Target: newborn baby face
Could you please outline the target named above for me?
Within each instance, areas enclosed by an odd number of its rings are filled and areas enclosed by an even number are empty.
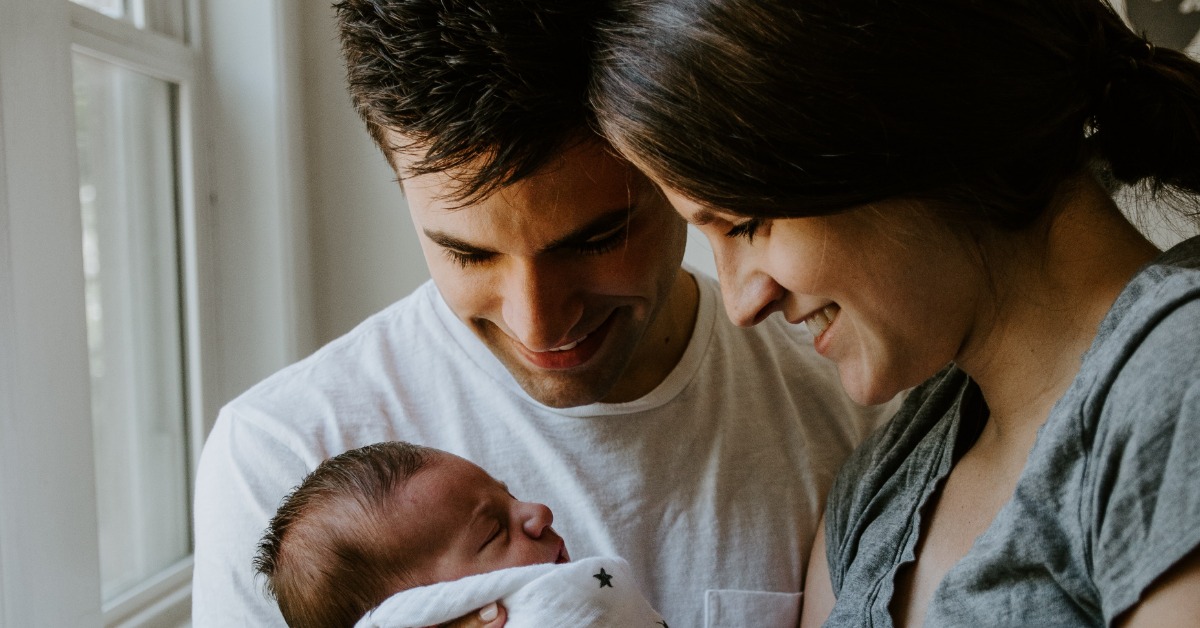
[[[469,461],[450,454],[440,453],[398,490],[396,498],[405,521],[399,528],[409,533],[402,541],[412,552],[415,576],[426,584],[451,580],[504,568],[543,563],[561,563],[570,561],[564,542],[552,528],[553,514],[546,505],[520,501],[511,495],[506,486]]]

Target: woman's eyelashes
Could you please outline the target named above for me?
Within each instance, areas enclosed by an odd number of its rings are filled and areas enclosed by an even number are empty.
[[[761,218],[752,218],[735,225],[726,232],[725,236],[729,238],[736,238],[743,237],[752,242],[755,235],[764,222]]]

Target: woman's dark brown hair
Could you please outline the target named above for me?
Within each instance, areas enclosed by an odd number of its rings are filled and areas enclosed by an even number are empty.
[[[1200,66],[1178,51],[1155,48],[1131,31],[1108,5],[1093,0],[616,0],[616,17],[602,27],[592,82],[592,100],[602,132],[622,151],[666,184],[702,204],[748,216],[785,217],[826,214],[889,198],[916,198],[970,214],[969,218],[1018,229],[1035,220],[1062,181],[1099,161],[1120,182],[1143,180],[1193,193],[1200,190]]]

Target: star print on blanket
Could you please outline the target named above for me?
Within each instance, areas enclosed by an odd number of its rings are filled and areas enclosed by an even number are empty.
[[[612,587],[611,581],[612,579],[612,575],[606,573],[602,567],[599,573],[592,576],[600,581],[600,588],[608,587]]]
[[[506,628],[544,628],[554,626],[605,628],[655,628],[668,626],[641,593],[628,563],[618,557],[594,557],[563,564],[546,564],[506,569],[403,591],[394,595],[361,619],[355,628],[416,628],[444,623],[474,612],[490,602],[499,600],[508,612]]]

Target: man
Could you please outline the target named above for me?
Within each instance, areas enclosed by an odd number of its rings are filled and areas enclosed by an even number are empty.
[[[629,560],[643,590],[672,626],[795,625],[805,564],[827,489],[842,459],[886,411],[860,409],[843,397],[833,366],[817,357],[800,327],[773,320],[749,330],[734,328],[722,316],[716,283],[680,269],[686,229],[654,186],[589,131],[591,116],[585,105],[589,32],[604,3],[512,0],[345,0],[337,8],[352,97],[370,132],[399,176],[433,281],[306,359],[270,377],[223,409],[202,457],[196,489],[195,626],[282,625],[281,615],[251,576],[255,545],[284,494],[326,457],[375,441],[405,440],[454,452],[486,468],[520,496],[549,505],[572,556],[619,555]]]

